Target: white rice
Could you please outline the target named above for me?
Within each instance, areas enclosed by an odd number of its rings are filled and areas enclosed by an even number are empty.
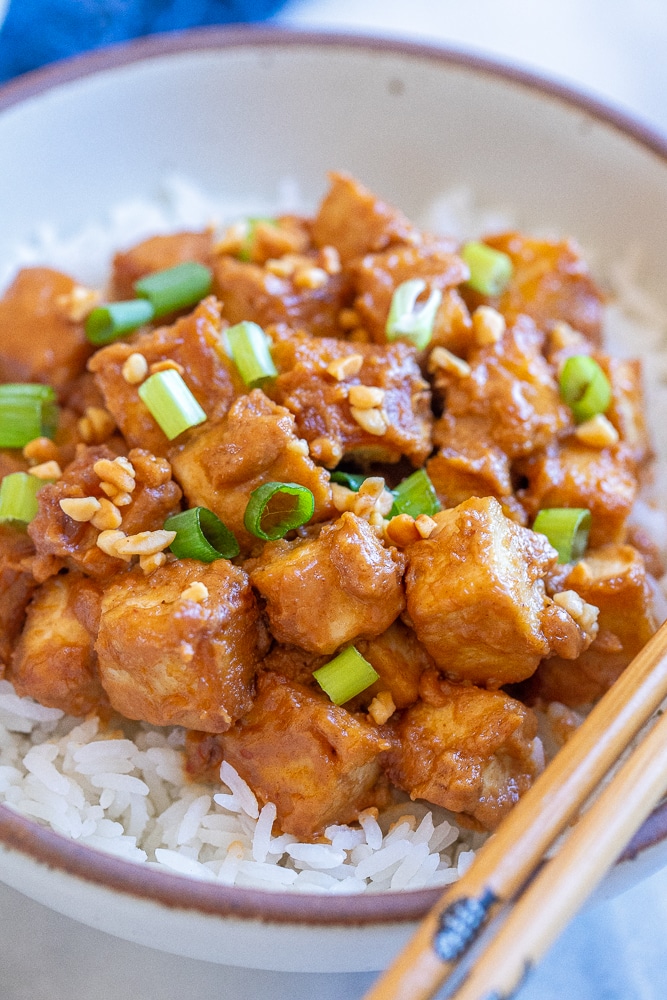
[[[276,812],[272,803],[260,807],[250,787],[226,761],[221,765],[220,790],[189,782],[183,773],[185,731],[130,723],[124,736],[106,734],[95,717],[81,721],[17,696],[8,680],[0,680],[0,801],[9,807],[88,847],[156,868],[224,885],[310,893],[351,894],[450,885],[470,867],[483,836],[458,827],[454,815],[422,803],[400,802],[378,817],[368,809],[354,826],[332,824],[318,843],[302,843],[289,834],[271,835]],[[0,289],[18,267],[41,263],[64,270],[86,285],[103,286],[112,252],[155,233],[223,224],[244,215],[303,210],[295,186],[287,182],[280,185],[271,204],[234,204],[209,198],[182,177],[171,177],[154,202],[132,202],[119,205],[103,220],[67,237],[46,226],[16,250],[11,266],[0,268]],[[667,396],[663,384],[667,374],[667,316],[637,288],[637,258],[630,258],[609,276],[618,297],[607,313],[610,347],[619,353],[623,341],[632,343],[632,352],[652,361],[645,367],[653,426],[667,422]],[[478,213],[467,190],[460,188],[436,202],[427,224],[435,230],[462,236],[511,226],[510,213]],[[638,513],[658,541],[667,541],[664,514],[644,504]],[[663,486],[667,452],[660,453],[658,485]]]

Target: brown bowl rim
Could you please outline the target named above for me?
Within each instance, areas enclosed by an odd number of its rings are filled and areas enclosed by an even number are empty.
[[[327,926],[404,923],[421,919],[442,893],[439,888],[349,896],[306,895],[221,886],[162,871],[102,853],[56,833],[0,804],[0,843],[45,866],[125,895],[153,902],[171,910],[195,911],[209,916]],[[192,51],[227,49],[237,47],[337,47],[386,52],[463,68],[510,82],[578,110],[626,135],[667,162],[667,137],[636,118],[584,92],[507,63],[472,52],[385,35],[339,32],[304,31],[277,27],[234,26],[201,28],[155,35],[100,49],[38,69],[0,86],[0,113],[58,86],[95,74],[137,62]],[[667,838],[667,802],[663,802],[650,816],[618,859],[626,862]]]

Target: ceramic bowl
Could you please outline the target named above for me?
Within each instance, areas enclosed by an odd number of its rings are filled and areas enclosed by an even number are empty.
[[[345,168],[418,221],[439,193],[466,184],[481,208],[509,207],[519,227],[570,234],[595,253],[596,268],[603,270],[632,244],[643,250],[642,285],[667,310],[667,144],[627,119],[569,91],[508,68],[440,49],[356,37],[216,29],[154,38],[90,55],[32,74],[0,90],[0,268],[15,245],[45,222],[67,234],[91,219],[102,219],[111,206],[137,196],[154,197],[166,172],[182,173],[206,190],[246,204],[274,195],[282,178],[295,178],[303,200],[313,208],[324,191],[328,169]],[[183,955],[245,967],[298,971],[358,971],[379,969],[387,963],[437,897],[437,890],[354,897],[295,896],[219,887],[133,865],[83,848],[0,806],[0,879],[62,913],[124,938]],[[601,887],[601,895],[619,892],[667,862],[667,811],[658,809]]]

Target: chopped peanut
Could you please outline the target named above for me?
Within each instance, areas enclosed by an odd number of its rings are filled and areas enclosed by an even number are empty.
[[[355,353],[347,356],[335,359],[328,364],[326,370],[329,375],[338,381],[342,381],[349,377],[356,375],[360,370],[363,364],[363,355]]]
[[[84,441],[89,444],[100,444],[107,440],[112,435],[116,428],[115,420],[109,412],[102,407],[86,407],[84,415],[78,422],[78,429]]]
[[[64,498],[59,501],[59,506],[66,515],[78,522],[86,522],[91,521],[93,517],[101,508],[101,503],[97,498],[91,496],[82,498]]]
[[[121,557],[137,555],[152,555],[169,547],[176,536],[176,532],[163,529],[152,531],[144,531],[118,539],[115,545],[115,550]]]
[[[385,480],[381,477],[376,476],[372,477],[368,477],[361,483],[358,493],[362,496],[367,496],[375,501],[379,499],[383,492],[385,485]]]
[[[185,373],[185,368],[178,362],[172,359],[164,359],[160,361],[150,364],[150,373],[153,374],[163,371],[170,370],[176,370],[182,377]]]
[[[360,325],[360,317],[356,310],[349,308],[342,308],[338,315],[338,323],[341,328],[345,330],[351,330]]]
[[[33,439],[24,446],[22,453],[26,460],[40,464],[49,461],[60,461],[60,449],[53,441],[46,437],[39,437]]]
[[[115,487],[117,492],[131,493],[135,487],[135,471],[132,465],[126,458],[120,456],[114,460],[100,459],[93,466],[94,471],[99,477],[102,483]]]
[[[167,558],[164,552],[163,551],[148,555],[141,555],[139,558],[139,565],[144,574],[148,576],[161,566],[165,564]]]
[[[328,273],[322,268],[313,266],[295,270],[293,281],[296,287],[306,289],[316,289],[325,285],[329,277]]]
[[[402,513],[393,517],[387,524],[385,530],[386,536],[390,543],[399,547],[404,547],[416,541],[421,537],[416,525],[415,520],[408,514]]]
[[[384,401],[385,391],[381,388],[373,386],[359,385],[355,385],[350,387],[348,395],[349,402],[351,407],[362,410],[374,409],[382,406]]]
[[[129,562],[131,559],[131,555],[119,552],[117,547],[119,543],[127,538],[124,532],[117,530],[104,530],[99,535],[96,542],[97,546],[104,552],[109,555]]]
[[[310,454],[314,460],[320,462],[330,468],[335,467],[340,461],[343,455],[343,451],[341,445],[336,441],[324,436],[320,436],[310,441],[309,446]]]
[[[420,514],[415,520],[415,525],[419,534],[423,538],[429,538],[437,527],[437,522],[427,514]]]
[[[332,501],[335,508],[341,513],[353,510],[357,498],[357,494],[343,485],[335,482],[331,483]]]
[[[100,508],[90,520],[94,527],[98,528],[98,530],[111,530],[119,528],[122,521],[122,514],[116,505],[106,498],[99,499]]]
[[[129,384],[137,385],[143,382],[148,373],[148,362],[142,353],[134,352],[126,359],[121,370],[123,379]]]
[[[616,429],[604,414],[599,414],[578,425],[575,431],[575,436],[581,441],[589,446],[601,449],[618,443],[619,439],[619,435]]]
[[[444,371],[459,378],[464,378],[470,375],[471,369],[467,362],[455,355],[444,347],[436,346],[431,352],[428,362],[428,371],[432,374],[438,370]]]
[[[506,322],[504,316],[499,312],[491,307],[483,305],[474,310],[472,317],[473,330],[477,344],[485,346],[497,343],[502,339],[506,329]]]
[[[196,603],[200,603],[207,599],[209,595],[208,588],[201,581],[196,581],[182,591],[180,596],[182,600],[192,601]]]
[[[74,323],[80,323],[101,303],[101,293],[96,290],[87,288],[83,286],[75,285],[69,293],[57,296],[56,301],[57,306],[68,320]]]
[[[385,723],[393,714],[397,710],[390,691],[386,690],[378,693],[371,702],[368,708],[368,713],[376,724],[381,725]]]
[[[600,610],[595,606],[585,602],[577,592],[572,590],[567,590],[554,595],[553,600],[560,607],[567,611],[581,629],[590,636],[595,637],[598,631],[597,621]]]
[[[362,409],[351,405],[350,411],[353,418],[359,426],[368,433],[377,436],[381,436],[385,434],[389,425],[386,416],[382,410],[378,409]]]
[[[321,248],[320,255],[322,266],[328,275],[332,275],[340,273],[341,269],[341,265],[340,256],[337,249],[332,246],[328,245]]]
[[[550,334],[550,345],[551,349],[556,351],[571,347],[575,347],[584,344],[584,338],[581,333],[575,330],[568,324],[564,322],[556,322],[553,327]]]
[[[56,480],[62,476],[62,471],[58,462],[54,460],[50,460],[34,466],[29,469],[30,474],[40,479],[49,480],[49,479]]]

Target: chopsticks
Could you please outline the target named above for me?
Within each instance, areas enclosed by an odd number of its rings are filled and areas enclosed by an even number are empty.
[[[536,871],[546,850],[576,816],[584,803],[667,695],[667,626],[666,622],[627,668],[479,852],[471,868],[440,899],[401,954],[366,995],[366,1000],[430,1000],[457,968],[489,918],[505,911]],[[457,992],[449,995],[459,1000],[509,997],[521,978],[528,963],[536,961],[602,877],[667,787],[667,723],[660,719],[569,836],[564,849],[544,867],[518,903],[487,950],[479,956]]]

